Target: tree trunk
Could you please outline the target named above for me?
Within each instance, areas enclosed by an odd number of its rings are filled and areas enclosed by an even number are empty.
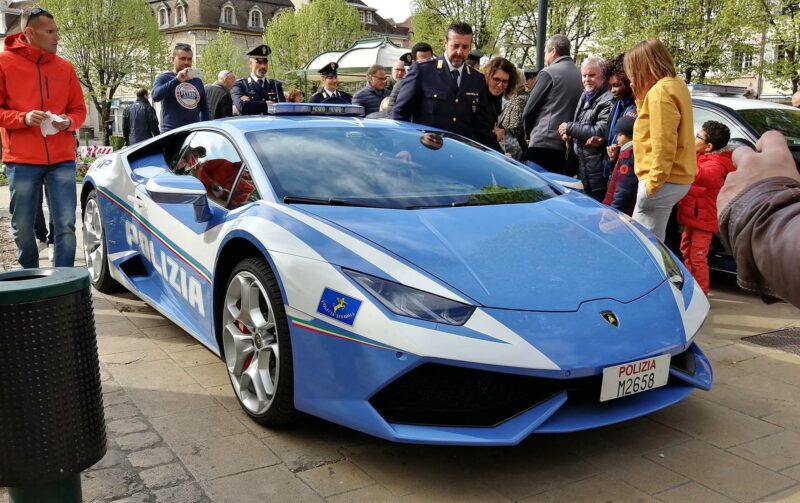
[[[110,145],[110,135],[107,127],[106,126],[107,122],[111,114],[111,101],[103,101],[97,108],[98,114],[100,118],[100,126],[102,134],[103,142],[104,147]]]

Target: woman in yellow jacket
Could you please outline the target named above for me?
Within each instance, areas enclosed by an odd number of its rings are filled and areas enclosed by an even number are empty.
[[[625,53],[624,61],[625,70],[631,81],[639,114],[633,129],[634,169],[640,182],[633,217],[637,221],[652,231],[659,239],[664,240],[667,222],[673,206],[686,195],[695,176],[696,168],[692,106],[690,94],[684,81],[677,77],[672,59],[666,47],[659,40],[644,40]]]

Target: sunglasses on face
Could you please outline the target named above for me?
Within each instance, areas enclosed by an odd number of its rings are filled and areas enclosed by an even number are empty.
[[[509,83],[509,79],[501,79],[497,77],[492,77],[492,80],[494,84],[499,86],[503,85],[507,86]]]

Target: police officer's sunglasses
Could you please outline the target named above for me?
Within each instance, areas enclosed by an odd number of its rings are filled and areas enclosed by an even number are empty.
[[[40,7],[33,7],[29,12],[28,17],[26,23],[26,27],[34,19],[37,17],[44,16],[53,19],[53,15],[47,10]]]

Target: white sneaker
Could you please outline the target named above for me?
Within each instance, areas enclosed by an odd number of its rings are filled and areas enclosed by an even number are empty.
[[[48,258],[51,263],[53,263],[54,257],[54,245],[52,244],[50,244],[47,246],[48,250]]]
[[[48,245],[46,241],[38,241],[37,239],[37,247],[39,252],[41,252],[48,247]]]

